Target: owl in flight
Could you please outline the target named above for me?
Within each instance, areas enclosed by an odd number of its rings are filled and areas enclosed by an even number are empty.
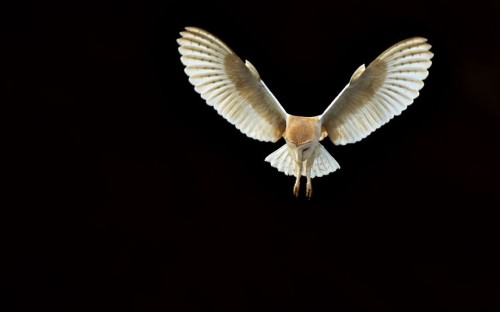
[[[286,143],[264,159],[280,171],[296,177],[292,193],[297,197],[299,193],[301,176],[306,176],[306,195],[309,199],[312,194],[311,178],[325,176],[341,167],[320,142],[326,135],[335,145],[343,145],[359,141],[400,113],[417,98],[427,76],[433,54],[430,50],[431,46],[424,37],[415,37],[404,40],[390,47],[366,67],[362,65],[356,69],[347,85],[321,115],[310,117],[296,116],[288,114],[264,83],[255,67],[248,61],[243,62],[225,43],[207,31],[194,27],[186,27],[178,41],[181,58],[190,82],[205,101],[221,115],[247,136],[262,141],[276,142],[283,137]]]

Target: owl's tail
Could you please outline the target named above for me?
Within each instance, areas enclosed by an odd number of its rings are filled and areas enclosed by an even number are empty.
[[[278,171],[285,173],[287,175],[294,175],[294,169],[296,164],[291,154],[290,154],[288,146],[285,144],[277,150],[266,157],[265,161],[269,162],[272,166],[278,169]],[[335,171],[340,168],[339,164],[337,162],[328,152],[320,143],[319,152],[315,160],[311,169],[311,178],[324,176]],[[302,176],[306,176],[305,166],[303,166],[302,172]]]

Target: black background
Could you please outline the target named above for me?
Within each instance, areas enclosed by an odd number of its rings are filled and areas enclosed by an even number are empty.
[[[4,124],[6,163],[8,204],[3,205],[2,259],[7,259],[0,277],[4,307],[24,311],[280,311],[500,311],[499,228],[499,144],[500,125],[499,66],[499,2],[382,1],[345,1],[330,3],[315,0],[274,3],[267,1],[146,2],[134,1],[79,1],[32,5],[18,3],[2,9]],[[341,90],[359,64],[367,64],[390,45],[411,36],[425,36],[433,46],[433,64],[420,97],[404,113],[359,143],[342,147],[325,140],[324,145],[343,167],[332,175],[313,180],[314,193],[312,201],[292,198],[293,177],[284,176],[263,160],[283,143],[264,143],[248,139],[203,102],[190,85],[180,63],[176,40],[184,25],[203,27],[222,39],[243,58],[251,61],[289,114],[319,115]]]

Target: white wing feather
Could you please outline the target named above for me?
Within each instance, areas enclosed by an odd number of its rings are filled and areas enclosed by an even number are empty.
[[[427,77],[433,55],[430,51],[431,45],[426,43],[427,39],[420,37],[415,37],[397,43],[384,52],[365,69],[364,64],[356,70],[349,83],[335,99],[320,117],[323,126],[326,130],[333,144],[342,145],[356,142],[364,138],[407,108],[419,94],[419,90],[424,86],[423,80]]]
[[[251,63],[245,63],[226,45],[220,40],[211,34],[201,29],[193,27],[186,27],[178,41],[181,60],[185,66],[185,71],[196,90],[207,103],[215,108],[217,112],[248,136],[257,140],[274,142],[280,139],[285,131],[287,114],[283,108],[266,86]]]

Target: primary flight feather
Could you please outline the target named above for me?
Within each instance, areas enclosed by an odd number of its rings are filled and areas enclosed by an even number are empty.
[[[265,159],[274,167],[288,175],[295,175],[296,179],[293,190],[294,195],[298,196],[301,176],[307,176],[306,195],[309,199],[312,194],[311,178],[327,175],[341,167],[319,142],[327,135],[336,146],[359,141],[400,113],[419,95],[419,91],[424,85],[423,81],[427,76],[433,55],[426,38],[416,37],[401,41],[385,51],[366,67],[362,65],[355,71],[347,85],[320,116],[308,117],[296,116],[288,114],[267,87],[253,65],[248,61],[243,62],[225,43],[207,31],[194,27],[186,27],[178,41],[181,58],[190,82],[203,99],[221,115],[249,137],[262,141],[277,142],[282,136],[287,143]]]

